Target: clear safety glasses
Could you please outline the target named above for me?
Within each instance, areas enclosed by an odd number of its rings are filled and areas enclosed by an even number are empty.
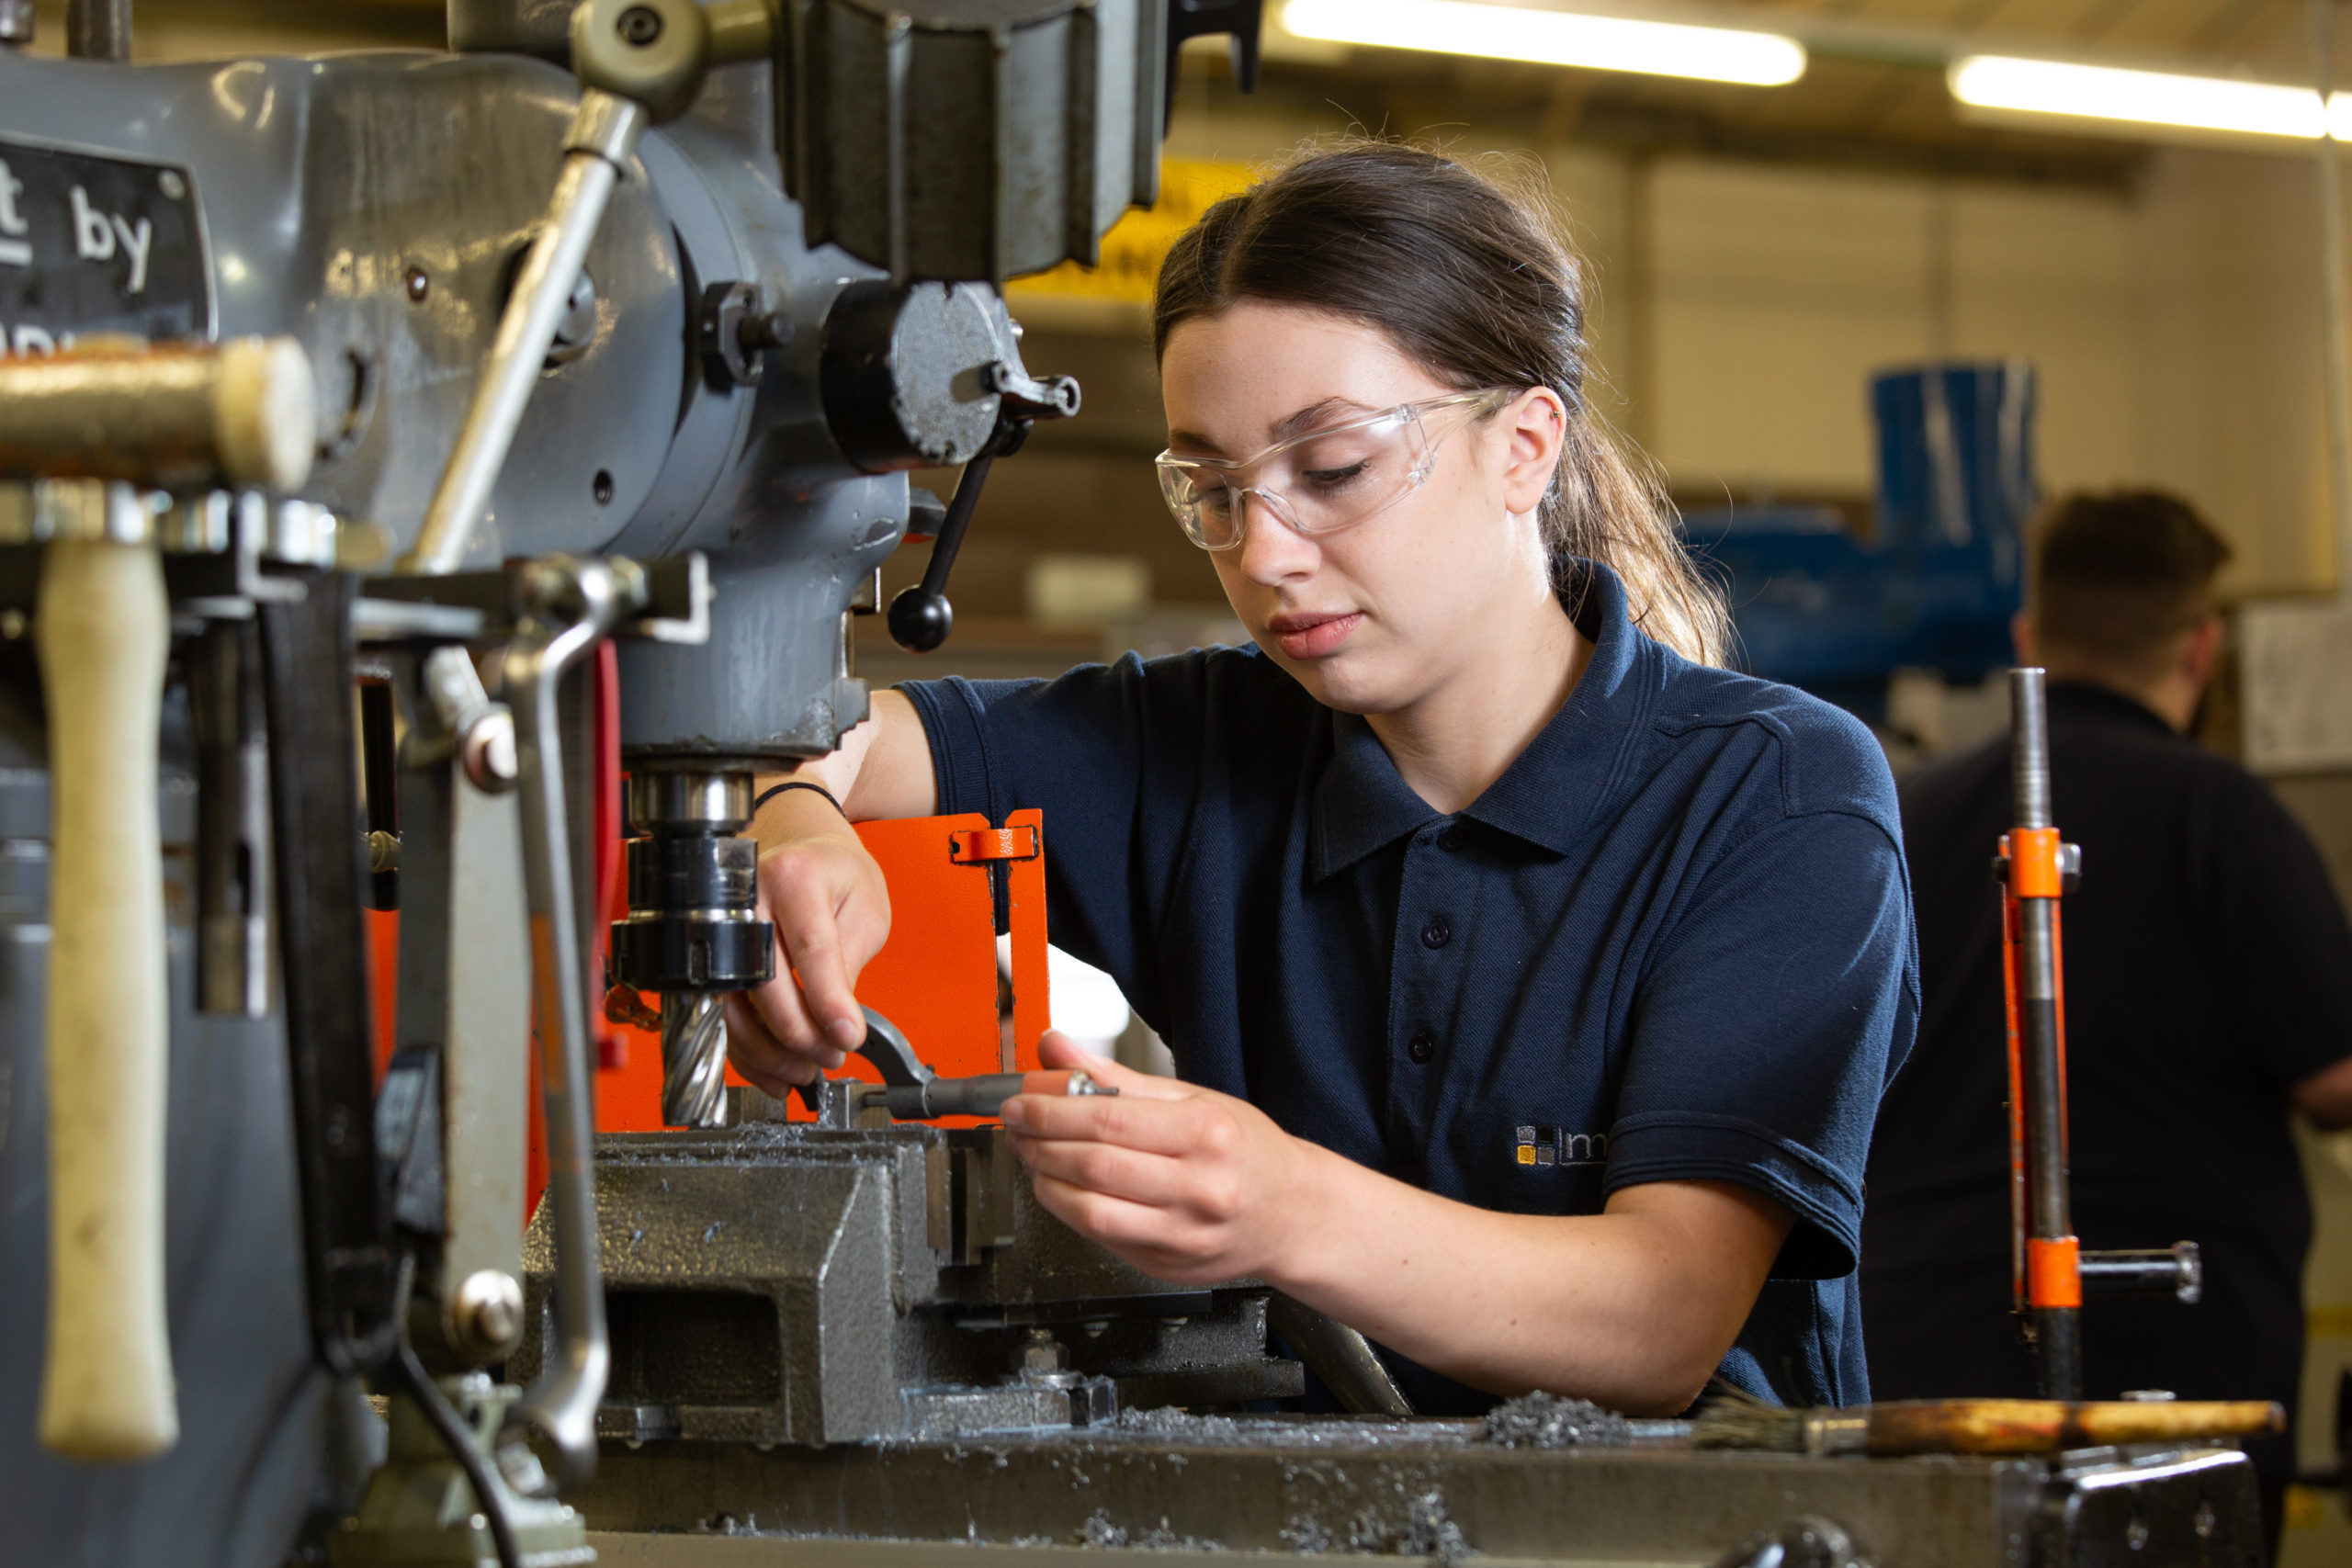
[[[1182,457],[1165,451],[1155,461],[1161,490],[1170,510],[1192,542],[1212,552],[1230,548],[1243,538],[1248,497],[1255,497],[1267,511],[1301,535],[1322,535],[1352,526],[1397,502],[1429,479],[1439,446],[1461,425],[1502,407],[1518,395],[1518,389],[1490,389],[1404,404],[1274,444],[1249,459]]]

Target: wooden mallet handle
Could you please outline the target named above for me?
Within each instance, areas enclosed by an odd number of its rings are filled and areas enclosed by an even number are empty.
[[[48,715],[52,815],[47,1042],[51,1202],[49,1338],[39,1419],[40,1440],[61,1457],[87,1461],[141,1461],[169,1449],[178,1436],[164,1277],[168,998],[158,811],[158,724],[169,638],[169,611],[157,552],[150,546],[71,539],[46,546],[37,602],[36,636]]]

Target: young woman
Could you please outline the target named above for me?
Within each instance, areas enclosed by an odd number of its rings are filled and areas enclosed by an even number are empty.
[[[733,1009],[733,1061],[775,1093],[837,1064],[864,1033],[852,987],[889,924],[883,880],[844,819],[1044,808],[1055,942],[1109,972],[1174,1052],[1181,1082],[1122,1072],[1048,1035],[1044,1059],[1116,1083],[1119,1098],[1017,1097],[1003,1112],[1043,1204],[1148,1273],[1182,1284],[1255,1275],[1369,1336],[1420,1411],[1466,1413],[1538,1388],[1651,1415],[1682,1411],[1716,1374],[1765,1398],[1837,1404],[1868,1398],[1853,1275],[1866,1151],[1881,1089],[1912,1038],[1917,1003],[1912,925],[1890,777],[1865,728],[1821,702],[1719,669],[1725,617],[1588,401],[1579,275],[1544,215],[1446,157],[1392,144],[1358,144],[1308,158],[1212,209],[1173,248],[1159,284],[1154,331],[1170,438],[1158,469],[1174,519],[1210,557],[1255,646],[1079,669],[1053,682],[923,682],[877,695],[873,717],[801,776],[830,790],[784,793],[764,812],[762,889],[794,970]]]

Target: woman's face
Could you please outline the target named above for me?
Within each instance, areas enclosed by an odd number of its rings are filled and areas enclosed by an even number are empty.
[[[1549,595],[1536,513],[1557,457],[1560,401],[1548,389],[1532,389],[1485,419],[1465,420],[1458,408],[1431,412],[1428,431],[1444,434],[1427,481],[1363,521],[1335,532],[1301,535],[1250,496],[1240,542],[1211,556],[1232,607],[1263,649],[1327,706],[1361,714],[1394,713],[1439,690],[1490,651],[1480,636],[1508,596]],[[1161,380],[1172,453],[1240,460],[1295,436],[1405,404],[1454,394],[1372,325],[1298,307],[1246,301],[1176,327],[1162,354]]]

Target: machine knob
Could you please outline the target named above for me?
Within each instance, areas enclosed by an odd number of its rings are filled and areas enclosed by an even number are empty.
[[[944,594],[928,593],[919,585],[905,589],[893,598],[888,613],[888,627],[894,641],[902,648],[912,652],[931,652],[944,644],[953,629],[953,606]]]

